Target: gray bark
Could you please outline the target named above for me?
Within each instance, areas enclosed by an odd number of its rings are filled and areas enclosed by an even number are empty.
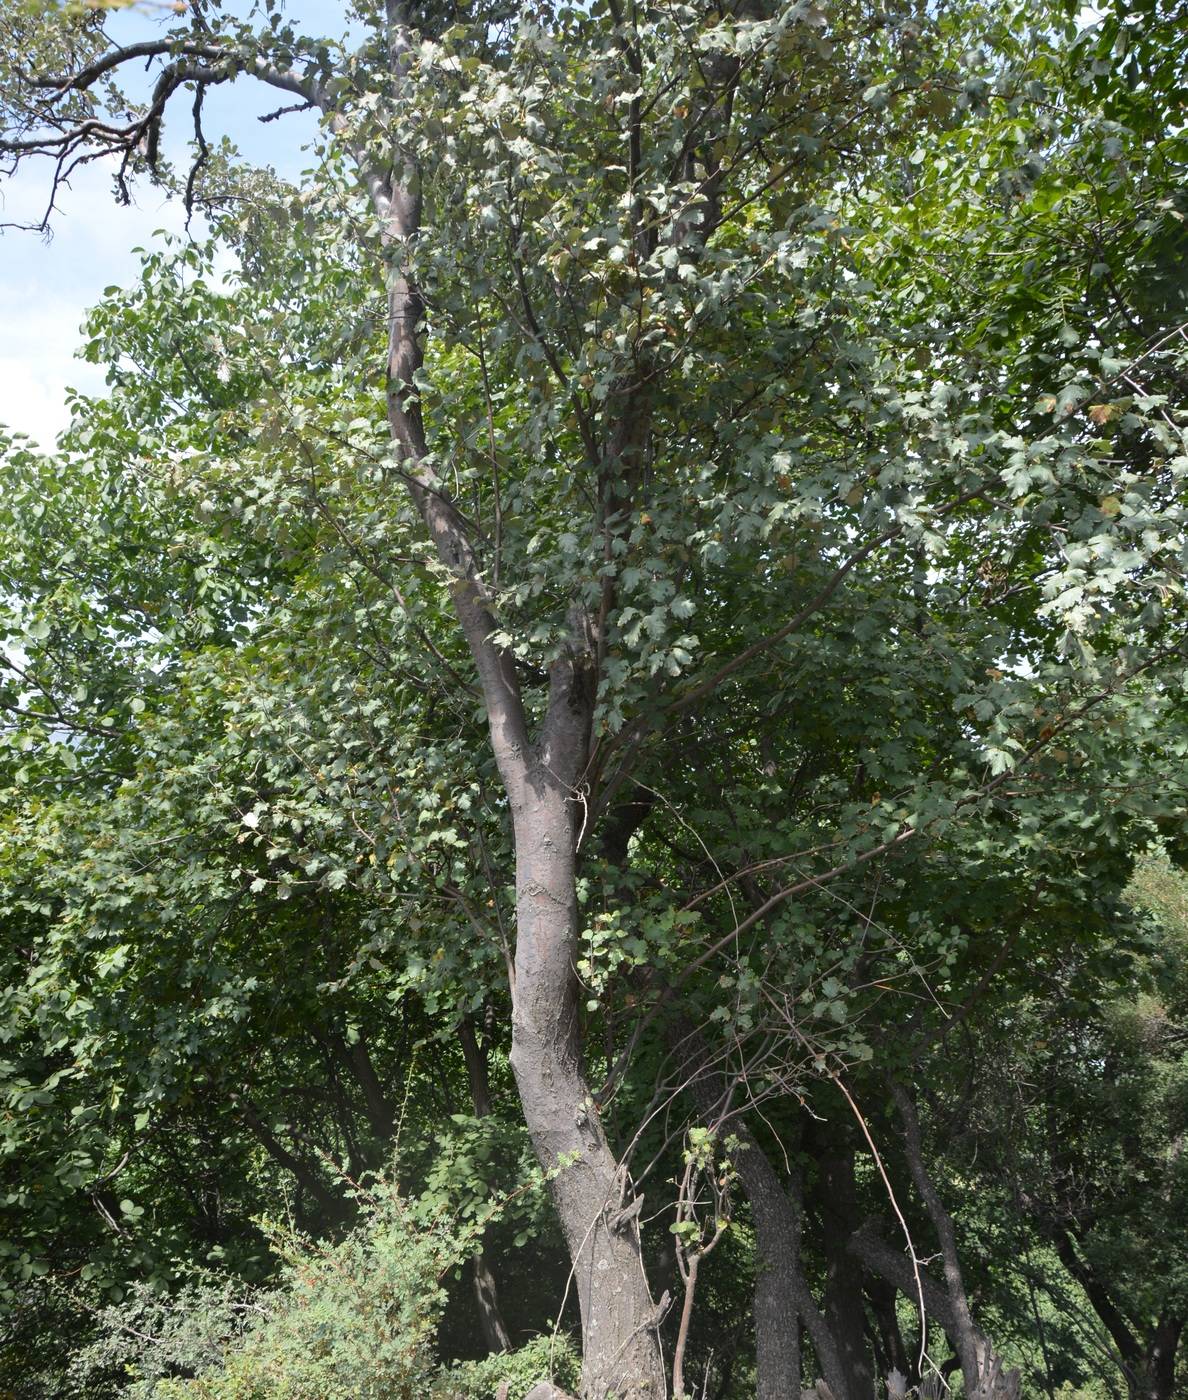
[[[388,328],[388,414],[393,440],[401,450],[410,493],[448,575],[454,609],[478,673],[487,712],[492,749],[512,814],[516,869],[516,915],[511,1062],[531,1140],[541,1165],[551,1173],[550,1190],[568,1246],[583,1324],[583,1400],[657,1400],[666,1389],[654,1314],[630,1191],[603,1133],[582,1063],[574,968],[577,934],[575,847],[571,800],[585,764],[594,694],[593,655],[581,618],[573,619],[573,648],[550,668],[548,713],[538,742],[530,737],[513,657],[491,641],[496,625],[466,524],[431,467],[415,383],[424,358],[417,338],[424,304],[401,265],[401,249],[419,233],[421,209],[415,181],[403,188],[379,172],[369,179],[390,256]],[[407,60],[409,40],[402,0],[388,0],[390,63],[398,80]]]
[[[574,849],[566,774],[572,775],[572,752],[563,741],[579,714],[566,695],[551,707],[546,746],[538,770],[511,796],[517,855],[517,935],[511,1061],[530,1134],[539,1160],[549,1170],[565,1163],[550,1183],[572,1262],[583,1327],[583,1395],[590,1400],[658,1400],[665,1392],[653,1305],[643,1267],[637,1218],[626,1176],[619,1171],[604,1134],[582,1067],[573,967],[577,933]]]
[[[753,1304],[757,1354],[756,1400],[799,1400],[801,1373],[797,1287],[799,1270],[800,1220],[764,1154],[747,1142],[736,1156],[736,1165],[751,1206],[756,1233],[758,1271]]]

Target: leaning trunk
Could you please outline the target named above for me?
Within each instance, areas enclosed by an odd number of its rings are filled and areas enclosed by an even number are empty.
[[[963,1375],[965,1393],[972,1400],[1020,1400],[1020,1371],[1004,1371],[1002,1361],[986,1336],[974,1322],[965,1289],[952,1219],[945,1208],[925,1163],[919,1118],[912,1098],[902,1086],[892,1081],[890,1087],[904,1126],[904,1147],[910,1173],[939,1239],[944,1276],[952,1313],[953,1329],[949,1334],[958,1354]]]
[[[637,1204],[607,1142],[586,1080],[581,1057],[574,969],[577,924],[574,841],[567,792],[555,781],[553,764],[542,763],[513,803],[517,864],[517,928],[511,1060],[529,1132],[540,1162],[555,1174],[550,1188],[569,1249],[583,1326],[583,1396],[588,1400],[659,1400],[665,1390],[654,1313],[641,1257]]]

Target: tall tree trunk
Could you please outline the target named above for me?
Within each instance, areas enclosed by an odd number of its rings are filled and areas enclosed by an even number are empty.
[[[581,1051],[574,967],[577,937],[573,797],[585,766],[596,683],[591,628],[579,612],[571,616],[571,647],[549,667],[549,704],[539,739],[530,734],[513,654],[493,641],[497,628],[484,571],[476,558],[468,524],[431,464],[417,385],[424,362],[419,336],[424,304],[406,269],[403,252],[420,232],[421,203],[415,171],[398,184],[389,168],[376,168],[363,157],[363,174],[382,227],[389,267],[387,397],[389,424],[411,495],[449,580],[453,608],[478,673],[487,714],[492,750],[511,809],[516,863],[516,924],[511,1061],[530,1137],[542,1166],[551,1173],[550,1188],[570,1254],[583,1325],[583,1395],[589,1400],[654,1400],[664,1394],[665,1379],[638,1233],[638,1204],[606,1141],[586,1079]],[[413,43],[404,0],[386,0],[390,69],[398,90]]]
[[[786,1393],[799,1400],[801,1380],[800,1328],[801,1321],[812,1343],[820,1370],[836,1400],[850,1400],[846,1374],[838,1346],[803,1274],[800,1256],[802,1217],[798,1180],[783,1184],[765,1154],[747,1127],[731,1128],[743,1146],[734,1160],[752,1208],[760,1272],[756,1284],[754,1311],[757,1352],[757,1400],[781,1400]]]
[[[757,1355],[756,1400],[799,1400],[801,1375],[796,1275],[799,1271],[800,1221],[766,1157],[746,1132],[734,1161],[751,1207],[756,1234],[757,1270],[753,1307]]]
[[[583,1326],[583,1395],[592,1400],[660,1400],[665,1391],[653,1307],[640,1252],[638,1207],[606,1141],[582,1066],[574,969],[577,931],[574,842],[569,788],[554,775],[572,766],[564,761],[564,744],[549,751],[512,802],[517,856],[517,931],[511,1060],[530,1136],[542,1165],[559,1169],[550,1184],[569,1249]]]

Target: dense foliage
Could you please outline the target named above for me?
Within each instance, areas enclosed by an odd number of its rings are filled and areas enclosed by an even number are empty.
[[[55,193],[77,160],[110,160],[118,195],[154,179],[205,217],[208,235],[162,242],[89,313],[83,355],[108,368],[107,394],[80,398],[55,453],[0,437],[0,786],[0,1356],[16,1395],[160,1400],[522,1394],[544,1376],[593,1400],[697,1395],[792,1400],[817,1376],[835,1400],[922,1393],[1168,1400],[1184,1392],[1188,1286],[1188,905],[1185,852],[1188,297],[1182,15],[1161,0],[1077,15],[1047,4],[813,4],[342,6],[340,38],[302,33],[277,2],[177,6],[135,44],[113,45],[101,7],[23,0],[0,16],[0,155]],[[301,189],[247,166],[201,124],[206,91],[257,82],[322,115],[316,166]],[[193,163],[165,162],[162,124],[190,121]]]

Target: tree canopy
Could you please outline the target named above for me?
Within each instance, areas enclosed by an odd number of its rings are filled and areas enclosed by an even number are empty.
[[[169,6],[138,42],[115,42],[106,4],[21,0],[0,17],[0,163],[45,178],[46,220],[79,165],[101,162],[120,200],[155,181],[192,213],[192,236],[163,240],[88,313],[82,355],[107,369],[107,393],[78,397],[56,450],[1,436],[0,909],[0,1352],[19,1396],[255,1397],[524,1395],[538,1381],[596,1400],[889,1395],[1169,1400],[1184,1387],[1188,1094],[1184,1008],[1188,303],[1182,6],[1117,0],[1090,15],[1050,3],[762,3],[323,6],[307,31],[275,0]],[[253,83],[318,116],[320,137],[300,186],[248,164],[202,114],[212,88]]]

